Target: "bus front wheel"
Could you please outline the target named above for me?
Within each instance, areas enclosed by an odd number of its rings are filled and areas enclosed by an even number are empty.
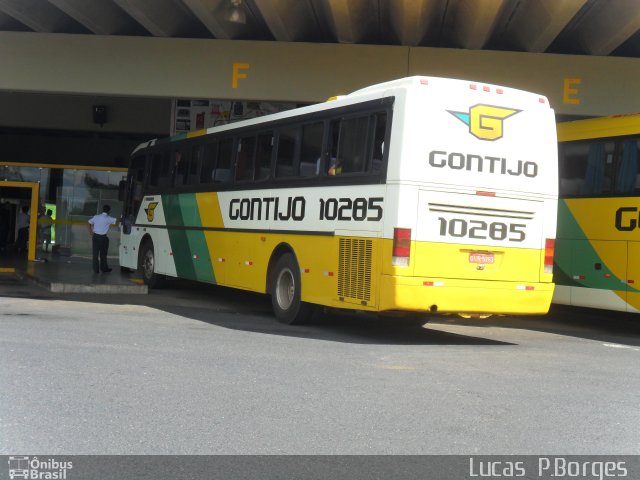
[[[283,323],[290,324],[300,324],[307,323],[310,319],[313,313],[313,306],[307,303],[301,301],[301,288],[300,269],[294,256],[290,253],[286,253],[279,258],[274,267],[273,282],[271,288],[272,306],[277,320]]]
[[[142,245],[139,260],[139,269],[142,274],[144,282],[150,288],[157,288],[161,286],[165,277],[155,272],[155,255],[152,242],[148,241]]]

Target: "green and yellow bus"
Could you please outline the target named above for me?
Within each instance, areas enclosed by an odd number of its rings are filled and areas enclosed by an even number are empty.
[[[639,159],[640,137],[640,113],[558,123],[560,194],[554,276],[557,285],[554,297],[554,303],[631,312],[640,312],[640,168]]]
[[[420,316],[430,313],[451,313],[474,317],[495,314],[546,314],[553,294],[552,269],[557,207],[557,142],[554,114],[545,97],[514,89],[459,80],[428,77],[411,77],[368,87],[332,101],[143,144],[133,152],[128,177],[122,188],[125,201],[119,257],[121,266],[140,270],[149,287],[157,286],[166,275],[270,294],[276,318],[286,323],[302,323],[316,305],[402,316]]]

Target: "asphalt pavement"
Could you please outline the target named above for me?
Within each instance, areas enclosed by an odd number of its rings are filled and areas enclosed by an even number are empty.
[[[139,295],[58,294],[20,278],[0,276],[0,439],[0,452],[5,454],[43,452],[51,454],[595,454],[640,454],[640,368],[640,318],[604,312],[555,308],[550,316],[538,318],[500,317],[478,321],[441,317],[421,328],[357,315],[320,314],[312,325],[299,327],[279,324],[273,319],[268,298],[260,295],[185,282],[170,282],[166,289]]]

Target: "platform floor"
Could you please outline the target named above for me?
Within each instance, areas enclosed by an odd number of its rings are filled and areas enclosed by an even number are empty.
[[[79,256],[66,256],[42,252],[38,252],[38,259],[34,261],[28,261],[25,256],[15,254],[11,252],[1,252],[0,257],[0,274],[12,274],[32,281],[55,293],[103,293],[107,294],[128,293],[134,293],[147,294],[147,286],[143,284],[140,275],[134,272],[123,272],[118,265],[117,257],[109,258],[111,273],[93,273],[91,258]]]

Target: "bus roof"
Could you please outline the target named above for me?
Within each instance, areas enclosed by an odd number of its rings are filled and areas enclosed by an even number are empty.
[[[142,143],[135,148],[133,153],[141,149],[152,146],[200,136],[249,125],[262,123],[266,119],[281,119],[332,108],[349,103],[362,101],[364,96],[373,98],[385,96],[392,90],[406,90],[418,87],[431,86],[442,88],[463,88],[488,92],[493,91],[499,94],[507,92],[518,92],[538,99],[539,104],[550,108],[547,98],[541,95],[516,89],[478,82],[440,77],[413,76],[393,80],[373,85],[354,91],[347,95],[342,95],[331,97],[327,101],[290,110],[204,129],[175,135],[170,137],[153,139]]]
[[[626,114],[557,123],[558,140],[562,142],[580,140],[594,138],[604,138],[631,135],[640,133],[640,113],[632,113]]]

